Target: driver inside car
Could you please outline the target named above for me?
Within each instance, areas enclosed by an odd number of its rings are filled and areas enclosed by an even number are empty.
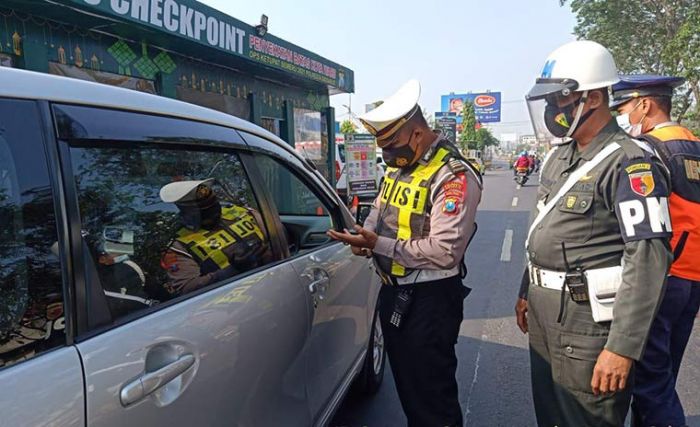
[[[174,203],[179,210],[182,227],[176,232],[161,259],[161,267],[166,270],[169,279],[166,288],[171,295],[179,296],[260,266],[269,261],[270,253],[260,213],[252,209],[232,204],[223,207],[212,188],[213,179],[171,182],[160,189],[160,198],[167,203]]]

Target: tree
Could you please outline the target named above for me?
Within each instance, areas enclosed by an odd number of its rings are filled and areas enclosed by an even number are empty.
[[[489,129],[484,126],[476,131],[476,149],[484,152],[485,147],[492,146],[498,146],[500,142],[497,138],[495,138]]]
[[[465,101],[461,114],[462,120],[462,130],[460,134],[459,141],[460,148],[463,150],[467,150],[470,148],[470,144],[474,145],[478,139],[476,127],[476,117],[473,103],[469,101]]]
[[[354,124],[350,120],[346,120],[341,123],[340,128],[340,133],[343,134],[355,134],[356,132],[356,128]]]
[[[597,41],[610,49],[614,56],[619,70],[624,73],[651,73],[684,76],[688,82],[678,90],[674,102],[674,115],[679,121],[685,120],[684,125],[700,131],[700,47],[700,10],[697,0],[559,0],[561,5],[569,3],[577,18],[575,33],[579,38]]]

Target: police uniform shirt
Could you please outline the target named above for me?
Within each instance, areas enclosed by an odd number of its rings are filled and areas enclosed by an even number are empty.
[[[267,239],[261,216],[257,211],[250,209],[244,209],[252,218],[257,228],[256,233],[260,233],[259,243],[248,248],[234,244],[220,250],[233,263],[229,268],[218,269],[214,267],[204,268],[192,255],[185,244],[177,240],[173,241],[161,259],[161,266],[165,269],[170,280],[166,287],[171,294],[178,295],[186,294],[254,267],[250,265],[241,265],[243,258],[247,264],[262,263],[269,261],[271,254],[269,247],[266,243]],[[222,230],[231,224],[235,224],[236,220],[227,220],[223,215],[218,228],[206,232],[215,235],[217,230]]]
[[[373,252],[393,259],[400,264],[411,269],[444,270],[457,266],[462,260],[470,237],[473,233],[476,212],[481,196],[481,184],[471,171],[464,171],[465,183],[445,165],[438,172],[431,185],[430,196],[432,207],[429,213],[429,221],[425,222],[424,230],[427,237],[402,240],[379,236]],[[373,207],[364,224],[364,229],[375,232],[379,218],[381,201],[381,195],[376,198]],[[440,135],[429,151],[418,163],[425,164],[429,161],[434,149],[441,141],[449,143]],[[454,188],[460,188],[461,197],[456,200],[447,194],[453,194]],[[410,174],[412,168],[406,168],[401,174]]]
[[[579,152],[574,142],[556,148],[542,170],[537,199],[546,201],[547,197],[554,196],[582,161],[589,161],[607,145],[616,141],[622,147],[608,157],[574,185],[558,202],[556,206],[532,232],[529,242],[528,256],[531,263],[541,268],[558,271],[566,271],[561,244],[565,243],[567,259],[572,268],[593,269],[623,264],[622,283],[617,293],[614,309],[615,314],[606,346],[608,350],[638,360],[641,356],[649,329],[659,302],[671,258],[668,242],[672,230],[668,211],[669,179],[667,171],[656,157],[631,140],[612,119],[583,151]]]

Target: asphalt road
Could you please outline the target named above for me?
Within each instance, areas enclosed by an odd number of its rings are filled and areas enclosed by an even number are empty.
[[[530,213],[535,204],[536,176],[522,188],[517,188],[509,171],[493,171],[485,175],[485,189],[477,217],[479,229],[466,255],[469,274],[465,281],[473,290],[465,302],[464,317],[457,346],[459,362],[457,374],[461,404],[466,426],[536,426],[531,400],[527,338],[516,327],[513,308],[524,266],[524,245]],[[353,395],[348,396],[331,423],[331,427],[390,427],[406,425],[390,370],[386,369],[383,386],[375,396],[368,397]],[[684,404],[689,426],[700,426],[700,325],[697,321],[696,326],[687,350],[677,389]]]

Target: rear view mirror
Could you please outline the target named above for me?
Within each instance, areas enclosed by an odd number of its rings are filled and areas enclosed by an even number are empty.
[[[372,203],[360,203],[356,206],[355,217],[356,223],[359,225],[363,225],[371,210],[373,205]]]

